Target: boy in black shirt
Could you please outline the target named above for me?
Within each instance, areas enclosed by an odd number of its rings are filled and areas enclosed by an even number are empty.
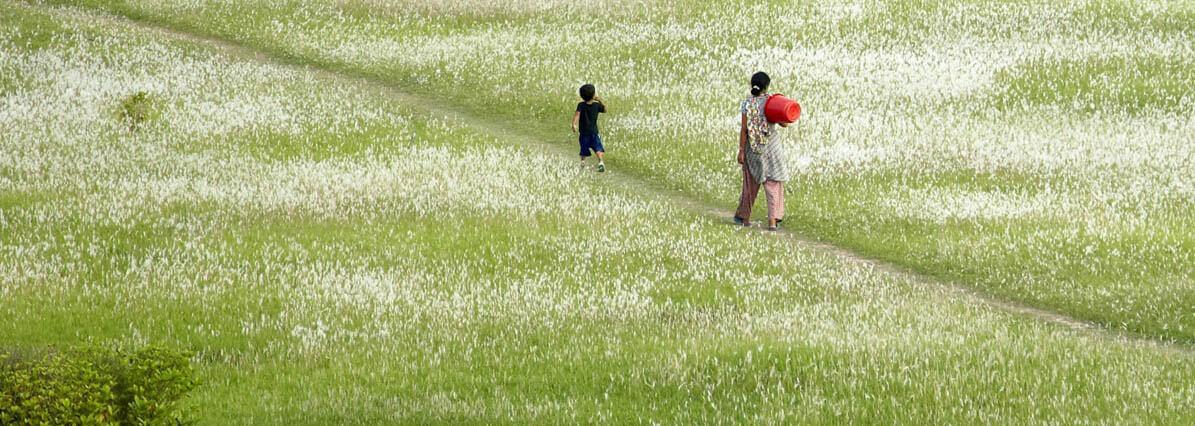
[[[579,134],[580,154],[582,165],[587,157],[591,155],[590,151],[596,153],[598,159],[597,172],[605,172],[604,159],[604,150],[598,130],[597,124],[598,114],[607,112],[604,104],[595,93],[595,87],[591,84],[585,84],[579,88],[579,94],[583,101],[577,105],[572,124],[573,131]]]

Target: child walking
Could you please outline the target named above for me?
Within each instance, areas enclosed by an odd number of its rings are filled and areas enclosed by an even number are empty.
[[[586,158],[591,155],[591,150],[598,157],[597,172],[605,172],[604,159],[604,150],[597,126],[598,114],[606,112],[606,108],[600,97],[596,96],[595,87],[591,84],[585,84],[580,87],[579,92],[582,102],[578,103],[572,122],[572,129],[574,133],[579,133],[580,157],[582,166],[584,166]]]

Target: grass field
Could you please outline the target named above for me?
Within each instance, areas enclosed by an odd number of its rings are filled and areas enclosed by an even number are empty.
[[[1195,2],[621,2],[330,0],[0,2],[0,330],[0,345],[19,348],[89,343],[118,346],[164,345],[193,351],[204,383],[189,400],[203,424],[463,423],[1192,423],[1195,419],[1195,174]],[[806,114],[785,136],[792,167],[784,235],[734,227],[710,210],[731,211],[737,198],[736,119],[749,75],[760,68],[772,74],[774,89],[801,100]],[[568,124],[577,85],[592,81],[611,107],[602,124],[611,174],[578,168]],[[993,299],[1095,325],[1075,330],[1005,309]],[[841,251],[821,250],[804,238],[820,240]]]

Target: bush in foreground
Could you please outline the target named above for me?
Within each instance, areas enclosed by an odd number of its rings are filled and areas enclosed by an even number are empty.
[[[93,347],[62,351],[50,350],[36,352],[0,351],[0,424],[190,424],[189,412],[178,402],[198,384],[186,353],[155,347],[149,347],[132,352]]]

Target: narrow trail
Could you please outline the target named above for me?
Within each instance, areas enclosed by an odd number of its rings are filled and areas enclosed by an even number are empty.
[[[465,111],[431,98],[404,90],[400,85],[366,74],[301,63],[231,40],[189,32],[162,24],[91,9],[73,8],[97,22],[130,28],[210,48],[225,56],[304,71],[322,80],[346,83],[376,91],[428,117],[446,120],[502,140],[520,141],[520,146],[570,159],[576,154],[571,145],[549,141],[497,119],[471,115]],[[1074,332],[1093,336],[1113,343],[1143,347],[1178,356],[1195,358],[1195,344],[1173,341],[1111,328],[1062,313],[996,297],[969,286],[920,273],[896,264],[866,256],[844,247],[812,239],[789,230],[775,232],[776,238],[784,238],[796,247],[835,257],[843,261],[915,283],[941,289],[946,296],[989,307],[993,309],[1051,324]],[[730,223],[733,213],[725,206],[720,207],[706,203],[648,180],[612,169],[603,178],[628,188],[637,188],[639,194],[647,194],[683,209]],[[19,4],[14,6],[35,8],[54,14],[65,13],[60,9]],[[753,227],[758,232],[771,232]]]

